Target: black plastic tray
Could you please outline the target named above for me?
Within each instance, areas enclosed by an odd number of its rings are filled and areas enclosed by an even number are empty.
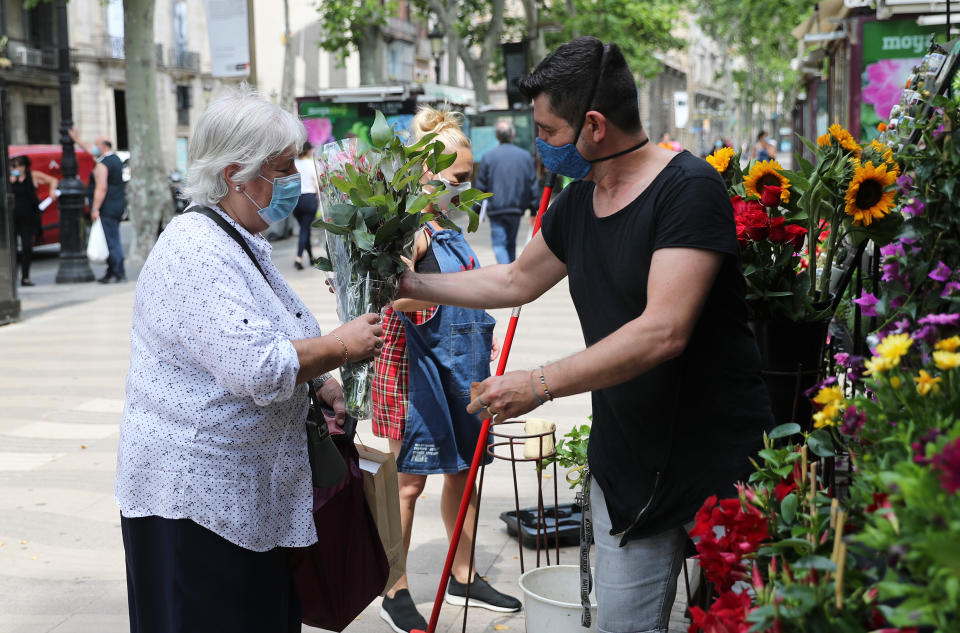
[[[559,542],[561,546],[574,546],[579,544],[582,513],[581,507],[574,503],[557,505],[557,514],[559,526]],[[536,523],[537,513],[537,507],[532,507],[519,510],[523,546],[536,549],[537,529]],[[541,527],[541,547],[554,547],[556,535],[554,513],[554,506],[544,506],[544,523]],[[500,513],[500,518],[506,525],[508,533],[512,536],[517,536],[517,512],[512,510]]]

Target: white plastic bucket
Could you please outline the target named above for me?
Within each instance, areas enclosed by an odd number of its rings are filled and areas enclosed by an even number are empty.
[[[524,595],[525,626],[527,633],[583,633],[587,631],[596,631],[597,606],[593,593],[590,594],[591,608],[591,627],[585,628],[581,625],[582,607],[580,599],[580,571],[578,566],[570,565],[560,565],[529,570],[520,576],[519,583]]]

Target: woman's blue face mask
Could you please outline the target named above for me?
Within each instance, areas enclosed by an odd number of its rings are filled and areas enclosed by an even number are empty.
[[[273,191],[270,203],[265,207],[261,207],[244,191],[244,195],[257,207],[259,216],[269,225],[279,222],[291,215],[299,199],[301,191],[301,176],[298,172],[291,175],[270,180],[261,175],[259,177],[272,184]]]

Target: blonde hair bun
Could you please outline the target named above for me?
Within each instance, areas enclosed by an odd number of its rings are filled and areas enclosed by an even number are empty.
[[[459,112],[446,109],[438,109],[428,106],[421,106],[413,119],[412,128],[415,141],[419,141],[423,136],[433,133],[437,134],[437,139],[444,143],[445,147],[451,151],[458,147],[470,148],[470,142],[464,133],[461,126],[463,115]]]

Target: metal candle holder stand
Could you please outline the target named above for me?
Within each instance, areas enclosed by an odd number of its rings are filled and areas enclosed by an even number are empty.
[[[543,494],[543,470],[544,452],[544,439],[550,437],[556,447],[555,430],[529,434],[510,434],[496,430],[503,426],[518,424],[524,424],[524,420],[510,420],[491,427],[489,435],[497,439],[487,446],[487,453],[494,458],[509,461],[512,469],[515,500],[516,523],[521,574],[525,571],[523,545],[523,531],[520,519],[520,509],[517,472],[517,462],[535,462],[537,473],[536,568],[540,568],[541,550],[545,553],[546,566],[550,566],[550,548],[545,517]],[[559,564],[560,542],[560,528],[558,502],[557,464],[554,459],[553,464],[554,496],[554,528],[555,564]],[[524,445],[528,439],[539,439],[539,457],[529,458],[523,456]],[[497,452],[498,447],[509,447],[509,455]],[[517,445],[520,449],[520,455],[515,454]]]

